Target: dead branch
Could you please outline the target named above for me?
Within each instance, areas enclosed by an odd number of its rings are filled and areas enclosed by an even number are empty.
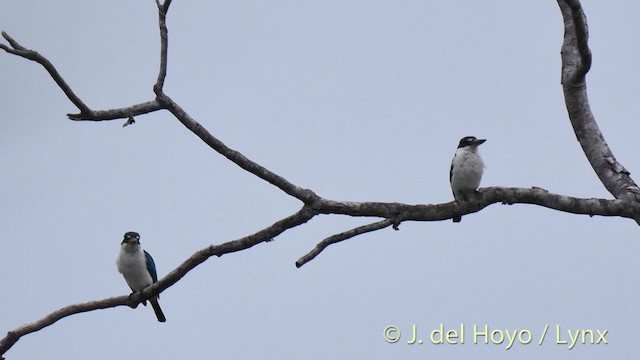
[[[348,239],[365,233],[382,229],[392,225],[394,225],[395,220],[391,219],[384,219],[384,220],[362,226],[328,237],[317,244],[315,248],[295,262],[296,268],[299,268],[308,262],[312,260],[324,250],[328,246]]]
[[[586,18],[579,0],[557,0],[564,19],[564,39],[561,52],[562,64],[562,82],[566,105],[571,123],[577,138],[587,158],[595,172],[607,190],[617,199],[625,198],[631,201],[640,201],[640,189],[630,176],[629,171],[617,161],[599,128],[591,111],[586,89],[586,75],[591,66],[592,59],[591,52],[588,46],[588,30]]]
[[[159,23],[161,42],[160,67],[158,77],[156,83],[153,88],[156,95],[159,96],[163,93],[163,87],[167,72],[168,54],[168,29],[166,25],[166,15],[172,0],[166,0],[163,5],[157,0],[156,0],[157,8],[158,6]]]
[[[247,249],[260,243],[270,240],[289,229],[303,224],[318,213],[304,206],[301,210],[255,233],[236,240],[217,245],[211,245],[196,252],[176,268],[157,282],[132,296],[126,296],[113,297],[101,300],[71,305],[61,308],[32,323],[24,325],[8,332],[7,336],[0,340],[0,359],[21,337],[40,330],[68,316],[90,311],[120,306],[136,307],[140,302],[160,293],[178,281],[194,268],[212,256],[218,256]]]
[[[489,187],[480,189],[478,194],[472,197],[469,201],[460,203],[452,202],[440,204],[410,205],[399,203],[365,202],[350,202],[321,199],[317,211],[322,214],[338,214],[354,216],[393,218],[400,222],[409,221],[439,221],[451,219],[457,214],[465,215],[477,212],[492,204],[529,204],[569,213],[593,216],[613,216],[634,219],[640,217],[640,204],[623,200],[618,200],[577,198],[565,195],[551,193],[544,189],[538,187],[528,188]]]
[[[50,61],[36,51],[25,48],[10,36],[6,32],[2,31],[2,35],[8,42],[11,47],[7,46],[4,44],[0,44],[0,48],[11,54],[19,56],[29,60],[37,62],[45,68],[53,79],[62,90],[72,103],[76,105],[81,112],[90,112],[89,108],[73,91]]]
[[[0,356],[9,350],[21,337],[40,330],[52,324],[65,317],[72,315],[95,310],[111,308],[118,306],[127,305],[127,301],[129,297],[125,296],[113,297],[97,301],[93,301],[77,304],[69,305],[59,309],[32,323],[26,324],[8,332],[7,336],[0,340]]]

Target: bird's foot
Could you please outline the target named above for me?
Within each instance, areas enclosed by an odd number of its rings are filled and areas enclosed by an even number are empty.
[[[142,297],[141,292],[132,292],[129,296],[127,301],[127,305],[130,307],[135,309],[141,302],[145,307],[146,305],[146,300],[143,300]]]

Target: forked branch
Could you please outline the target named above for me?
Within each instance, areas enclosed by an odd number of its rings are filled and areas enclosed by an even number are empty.
[[[319,199],[317,211],[322,214],[339,214],[353,216],[385,218],[384,220],[337,234],[323,240],[312,250],[297,261],[295,266],[300,267],[316,257],[328,246],[365,233],[381,229],[393,225],[397,230],[397,225],[405,221],[439,221],[451,219],[457,214],[465,215],[477,212],[493,204],[529,204],[536,205],[559,211],[590,216],[610,216],[630,218],[636,220],[640,219],[640,203],[623,200],[618,200],[577,198],[553,193],[539,187],[525,188],[490,187],[480,189],[479,193],[468,202],[460,203],[453,202],[441,204],[413,205],[398,203],[364,202],[348,202]]]
[[[162,292],[177,282],[191,270],[209,258],[243,250],[272,239],[289,229],[303,224],[319,214],[339,214],[357,217],[373,217],[379,221],[331,236],[318,243],[315,248],[295,262],[298,268],[313,259],[330,245],[370,232],[397,225],[404,221],[440,221],[450,219],[457,215],[471,214],[495,203],[510,204],[525,203],[576,214],[625,217],[640,221],[640,190],[624,167],[617,162],[599,130],[588,104],[585,78],[591,66],[591,53],[588,46],[588,29],[582,6],[578,0],[558,0],[566,24],[562,51],[562,83],[569,116],[578,140],[596,173],[607,189],[617,200],[576,198],[552,193],[540,188],[514,188],[498,187],[484,188],[468,202],[419,205],[395,203],[334,201],[320,197],[311,190],[300,187],[225,145],[185,111],[164,92],[164,83],[167,75],[168,37],[166,17],[172,0],[155,0],[158,9],[160,36],[160,69],[153,88],[155,99],[128,107],[106,110],[92,110],[75,94],[49,60],[35,51],[25,48],[6,33],[2,32],[9,45],[0,44],[0,50],[40,63],[81,113],[68,115],[70,119],[97,121],[129,118],[163,109],[170,111],[183,125],[210,147],[246,171],[270,183],[303,203],[302,209],[264,229],[240,239],[207,247],[195,253],[158,282],[142,291],[139,296],[144,299]],[[93,310],[124,305],[131,299],[125,296],[68,306],[56,311],[37,321],[11,331],[0,342],[0,355],[4,353],[23,336],[52,324],[66,316]]]

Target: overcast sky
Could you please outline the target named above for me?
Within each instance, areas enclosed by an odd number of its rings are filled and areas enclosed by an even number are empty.
[[[166,92],[221,141],[291,181],[329,199],[434,204],[452,201],[448,178],[449,165],[459,139],[467,134],[489,139],[480,147],[487,166],[482,186],[536,186],[571,196],[611,198],[588,164],[569,123],[559,81],[563,22],[556,1],[174,1],[168,16],[170,47]],[[24,337],[5,355],[9,359],[215,359],[540,359],[583,359],[628,358],[640,352],[638,339],[640,250],[637,224],[630,220],[572,215],[528,205],[495,205],[463,218],[463,222],[403,223],[398,231],[387,229],[336,244],[299,270],[293,263],[325,237],[377,220],[325,215],[249,250],[209,259],[160,296],[167,323],[158,324],[150,307],[108,309],[68,317],[39,332]],[[39,64],[0,52],[0,223],[4,246],[0,254],[0,334],[35,320],[65,305],[127,294],[130,290],[114,264],[124,232],[139,231],[143,246],[153,255],[161,278],[198,249],[246,236],[298,210],[302,204],[215,153],[165,111],[137,117],[135,126],[122,127],[124,120],[105,122],[71,122],[65,115],[77,111]],[[50,59],[79,96],[94,110],[121,107],[152,99],[159,61],[159,39],[155,1],[0,1],[0,29]],[[640,2],[583,0],[588,19],[594,62],[587,79],[592,110],[615,156],[634,175],[639,173],[638,141],[640,110],[637,106]],[[473,343],[473,326],[532,335],[531,344]],[[607,345],[578,344],[569,351],[567,330],[607,330]],[[465,344],[433,345],[428,334],[442,324],[445,330],[465,327]],[[382,333],[386,326],[398,326],[402,336],[396,344],[386,343]],[[414,323],[424,344],[408,345]],[[542,346],[537,344],[546,324],[549,332]]]

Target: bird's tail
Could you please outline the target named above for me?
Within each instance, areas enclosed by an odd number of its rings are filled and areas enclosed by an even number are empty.
[[[151,304],[156,316],[158,321],[161,322],[165,322],[166,320],[165,316],[158,302],[157,298],[153,298],[149,300]]]

